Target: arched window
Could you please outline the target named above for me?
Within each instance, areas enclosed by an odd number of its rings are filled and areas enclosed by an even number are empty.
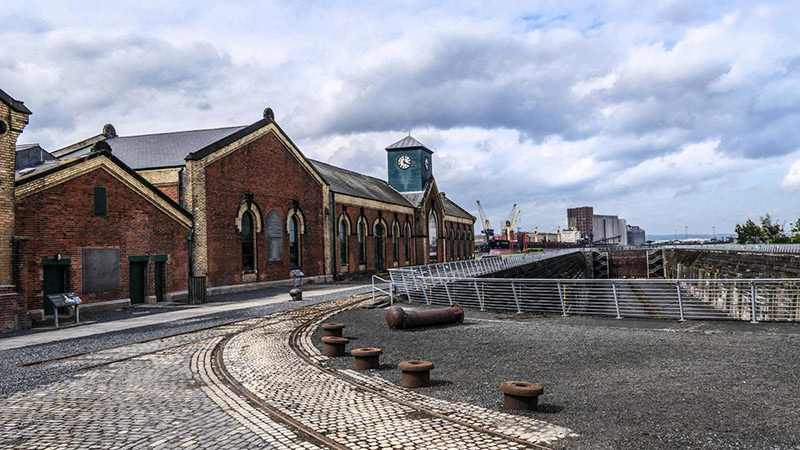
[[[340,264],[344,266],[348,264],[349,251],[348,246],[349,228],[349,222],[344,214],[340,217],[339,224],[338,237],[339,241],[340,259]]]
[[[429,249],[429,253],[430,261],[433,262],[438,260],[438,230],[437,217],[435,211],[431,210],[428,221],[428,231]]]
[[[395,221],[393,225],[392,236],[393,258],[394,263],[399,261],[399,252],[400,228],[396,221]]]
[[[358,237],[358,260],[360,265],[365,265],[366,263],[366,221],[361,218],[360,217],[357,229]]]
[[[375,261],[375,270],[380,272],[385,270],[385,244],[386,228],[380,219],[375,222],[373,233],[374,235]]]
[[[241,218],[242,267],[242,270],[246,272],[255,270],[255,236],[254,217],[251,211],[245,211]]]
[[[282,239],[283,235],[281,227],[281,220],[277,211],[270,211],[267,217],[266,224],[266,230],[267,262],[283,262],[282,251]]]
[[[449,255],[451,262],[454,258],[454,246],[455,248],[454,232],[451,225],[451,228],[449,234],[449,243],[448,241],[449,249]]]
[[[406,223],[404,228],[405,240],[405,258],[406,264],[412,260],[411,255],[411,229],[408,223]]]
[[[290,216],[289,227],[289,240],[290,262],[291,268],[300,268],[301,264],[300,239],[300,223],[297,215]]]

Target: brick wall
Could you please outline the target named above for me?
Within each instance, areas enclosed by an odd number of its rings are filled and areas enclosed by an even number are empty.
[[[398,213],[395,219],[395,212],[378,210],[370,208],[362,208],[358,206],[337,204],[336,209],[336,226],[334,235],[336,244],[336,267],[340,274],[348,273],[353,274],[360,272],[369,273],[376,271],[376,243],[374,233],[375,221],[380,217],[385,221],[384,254],[385,267],[390,268],[400,266],[406,266],[406,257],[405,244],[407,236],[398,237],[398,262],[395,266],[392,237],[392,229],[396,219],[402,235],[406,223],[413,228],[413,221],[409,215]],[[348,248],[349,258],[347,266],[341,266],[338,220],[345,211],[349,218],[351,226],[348,238]],[[363,214],[367,221],[366,252],[366,264],[359,265],[359,253],[357,227],[359,217]],[[410,246],[413,252],[413,241]]]
[[[173,219],[101,167],[91,171],[23,198],[16,203],[16,235],[28,238],[24,255],[24,269],[21,277],[25,294],[23,310],[40,309],[43,305],[42,291],[43,273],[41,258],[53,258],[57,253],[72,260],[68,271],[68,290],[77,292],[85,303],[129,298],[129,270],[128,255],[168,254],[165,292],[186,290],[188,255],[186,237],[188,229]],[[91,293],[82,293],[81,252],[83,248],[114,248],[120,250],[120,290]],[[107,217],[94,217],[94,186],[104,186],[107,190]],[[146,296],[154,293],[154,272],[152,261],[148,266]]]
[[[173,185],[165,185],[157,186],[158,189],[165,194],[171,199],[177,203],[180,203],[179,194],[179,188],[177,184]]]
[[[671,249],[665,251],[665,267],[667,278],[699,279],[714,278],[800,278],[800,255],[726,251],[691,250]]]
[[[609,274],[610,278],[647,278],[647,252],[644,250],[633,250],[629,251],[612,251],[608,252]]]
[[[306,233],[302,235],[301,250],[302,269],[306,276],[324,275],[325,244],[323,233],[330,220],[324,213],[322,188],[313,177],[273,133],[268,133],[205,166],[204,177],[194,176],[192,183],[204,183],[205,194],[202,199],[195,198],[195,208],[205,208],[208,286],[221,286],[243,283],[240,233],[235,226],[239,207],[248,192],[252,194],[252,201],[260,208],[262,224],[271,210],[278,211],[283,229],[283,262],[266,262],[266,233],[263,227],[256,235],[256,253],[257,281],[290,279],[289,245],[286,227],[287,214],[296,200],[304,215]]]
[[[11,285],[13,276],[12,263],[14,227],[14,184],[15,148],[18,137],[28,122],[28,116],[14,111],[4,102],[0,102],[0,119],[3,123],[1,128],[5,129],[4,133],[0,134],[0,285]]]

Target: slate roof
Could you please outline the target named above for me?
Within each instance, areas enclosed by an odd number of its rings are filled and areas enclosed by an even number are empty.
[[[33,113],[26,107],[25,107],[22,101],[19,101],[13,98],[1,89],[0,90],[0,100],[8,105],[13,110],[20,113],[30,115]]]
[[[414,191],[410,192],[405,192],[401,194],[407,201],[416,207],[421,203],[425,195],[425,191]]]
[[[17,152],[40,146],[41,145],[37,143],[33,143],[31,144],[16,144],[15,149]]]
[[[111,148],[113,155],[135,170],[184,166],[186,157],[191,154],[246,128],[245,126],[174,132],[133,136],[119,136],[105,139]],[[60,156],[64,158],[82,156],[89,153],[92,148],[91,144]]]
[[[154,186],[138,173],[112,154],[105,151],[94,151],[81,156],[63,160],[58,160],[50,161],[32,168],[16,172],[15,175],[15,186],[20,186],[31,182],[55,172],[78,165],[86,161],[102,156],[107,158],[121,169],[140,182],[149,189],[156,195],[176,209],[187,218],[192,219],[192,215],[177,203],[159,189]]]
[[[446,216],[447,215],[458,217],[473,220],[477,219],[476,218],[447,197],[442,197],[443,204]]]
[[[330,185],[330,189],[334,192],[366,199],[374,200],[387,203],[410,207],[416,206],[408,202],[405,197],[393,188],[386,182],[377,178],[344,169],[314,160],[309,160],[314,167],[326,181]]]
[[[388,150],[395,149],[418,148],[422,148],[432,153],[434,153],[423,144],[411,136],[409,135],[402,139],[392,144],[385,149]]]

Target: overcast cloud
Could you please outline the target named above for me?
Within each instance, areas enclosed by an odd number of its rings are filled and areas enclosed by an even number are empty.
[[[20,142],[38,142],[51,151],[98,133],[110,121],[121,135],[247,124],[258,120],[264,107],[272,106],[278,122],[308,156],[385,179],[386,157],[383,148],[410,132],[434,151],[434,169],[440,189],[475,214],[475,200],[480,199],[495,225],[505,218],[514,202],[522,206],[521,227],[549,231],[566,224],[566,207],[592,205],[598,213],[617,214],[653,233],[666,234],[688,226],[691,233],[731,232],[735,224],[768,212],[779,220],[793,221],[800,216],[800,8],[795,2],[567,2],[506,5],[481,2],[207,2],[36,2],[5,2],[0,31],[6,46],[0,56],[0,87],[35,111]]]

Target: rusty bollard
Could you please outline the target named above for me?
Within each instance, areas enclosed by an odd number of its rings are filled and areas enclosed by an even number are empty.
[[[430,361],[414,360],[402,361],[397,367],[402,371],[401,382],[401,386],[408,388],[413,388],[426,387],[430,386],[430,370],[434,368],[434,364]]]
[[[343,330],[346,326],[342,323],[325,323],[320,326],[323,330],[323,336],[327,336],[342,337],[343,335]]]
[[[443,325],[457,323],[462,323],[464,319],[463,307],[456,303],[449,307],[424,310],[406,310],[399,306],[393,306],[388,309],[386,315],[387,324],[390,328],[401,329],[406,329],[419,327]]]
[[[302,290],[298,288],[294,288],[289,291],[289,295],[290,295],[292,301],[301,301],[302,299]]]
[[[382,353],[381,348],[357,348],[351,350],[350,353],[354,358],[354,362],[355,370],[360,371],[378,369],[379,367],[379,357]]]
[[[349,341],[349,339],[341,337],[331,336],[322,336],[323,348],[323,354],[326,356],[336,357],[343,356],[347,353],[345,349],[346,345]]]
[[[504,393],[503,410],[536,410],[538,405],[538,396],[543,395],[543,386],[539,384],[523,381],[507,381],[500,384],[500,390]]]

